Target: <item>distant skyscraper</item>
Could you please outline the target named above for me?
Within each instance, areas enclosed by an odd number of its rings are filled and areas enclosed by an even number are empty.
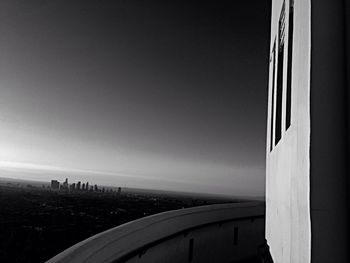
[[[59,190],[57,189],[59,189],[60,183],[56,180],[51,180],[51,189]]]
[[[69,187],[70,191],[74,191],[75,189],[75,183],[71,184]]]
[[[98,191],[98,188],[96,184],[94,186],[94,191]]]
[[[117,194],[120,195],[121,193],[121,189],[122,191],[121,187],[118,187],[118,191]]]
[[[82,186],[82,191],[85,191],[85,183],[83,183]]]
[[[63,181],[62,188],[64,190],[68,190],[68,179],[67,177],[64,183]]]
[[[89,182],[87,182],[86,185],[86,191],[89,191]]]
[[[78,183],[76,185],[76,189],[79,190],[81,189],[81,183],[79,180]]]

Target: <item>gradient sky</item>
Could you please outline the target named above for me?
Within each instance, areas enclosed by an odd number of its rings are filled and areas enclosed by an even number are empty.
[[[270,12],[270,1],[255,0],[247,1],[151,1],[27,0],[1,0],[0,8],[0,176],[48,180],[54,179],[88,180],[92,183],[173,190],[241,195],[264,195],[265,179],[265,150]]]

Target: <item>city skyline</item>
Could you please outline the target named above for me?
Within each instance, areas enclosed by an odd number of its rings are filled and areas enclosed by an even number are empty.
[[[107,184],[126,185],[130,187],[239,195],[264,195],[267,79],[268,75],[269,1],[256,1],[245,3],[222,2],[213,6],[213,1],[165,3],[151,0],[147,5],[134,2],[121,2],[102,5],[97,1],[45,2],[2,1],[0,14],[3,19],[0,46],[0,93],[0,176],[39,180],[51,178],[52,173],[61,180],[67,176]]]

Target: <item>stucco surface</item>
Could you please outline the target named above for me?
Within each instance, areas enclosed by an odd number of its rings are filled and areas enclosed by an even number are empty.
[[[296,262],[301,263],[310,261],[311,236],[310,215],[310,201],[309,197],[310,189],[310,87],[310,1],[300,0],[294,0],[294,25],[292,75],[292,90],[291,125],[287,131],[285,130],[287,65],[288,41],[285,41],[283,83],[282,138],[270,153],[270,122],[276,118],[276,114],[272,114],[271,110],[272,100],[272,81],[277,81],[272,76],[272,59],[270,63],[269,101],[266,161],[266,236],[274,262]],[[278,36],[278,24],[283,1],[275,0],[272,4],[271,35],[271,51],[275,40]],[[288,26],[289,0],[286,0],[286,39],[288,39]]]

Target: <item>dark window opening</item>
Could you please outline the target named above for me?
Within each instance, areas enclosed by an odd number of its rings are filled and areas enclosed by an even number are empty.
[[[277,89],[276,110],[276,116],[275,123],[276,121],[275,130],[275,146],[280,141],[281,137],[281,125],[282,111],[283,81],[283,52],[284,44],[282,44],[278,53],[278,59],[277,80]]]
[[[189,241],[189,251],[188,258],[189,262],[192,262],[193,258],[194,243],[194,239],[192,237]]]
[[[277,88],[276,93],[277,91],[276,108],[275,131],[275,146],[280,140],[282,135],[281,133],[282,113],[282,109],[283,87],[283,73],[284,51],[284,47],[285,25],[285,2],[283,2],[283,4],[279,21],[279,25],[278,38],[279,42],[278,44],[277,77]]]
[[[238,243],[238,227],[234,227],[234,245],[236,246]]]
[[[273,126],[274,108],[274,104],[275,86],[275,63],[276,57],[275,59],[276,39],[273,46],[272,56],[272,60],[273,66],[272,64],[273,69],[272,76],[272,81],[271,104],[271,108],[270,129],[270,151],[272,151],[273,147]]]
[[[286,103],[286,130],[290,127],[291,123],[291,94],[292,74],[292,65],[293,45],[293,40],[294,20],[294,0],[290,0],[289,18],[288,33],[288,56],[287,77],[287,82]]]

